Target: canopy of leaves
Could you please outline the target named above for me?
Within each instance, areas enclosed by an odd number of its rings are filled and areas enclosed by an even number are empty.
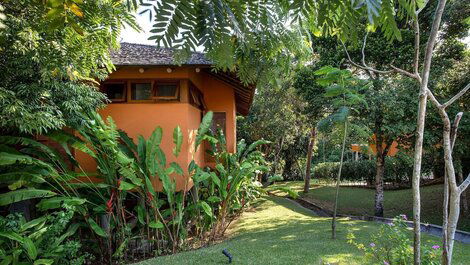
[[[8,132],[39,133],[69,125],[73,125],[82,121],[81,112],[94,110],[104,102],[105,97],[96,88],[96,80],[103,79],[113,68],[109,55],[110,50],[118,47],[118,38],[122,26],[126,24],[137,27],[127,5],[117,0],[85,1],[62,1],[58,0],[40,1],[18,0],[20,1],[3,1],[4,13],[6,17],[2,22],[6,27],[0,30],[0,107],[0,130]]]
[[[218,0],[203,1],[195,0],[177,0],[155,1],[143,1],[143,5],[149,7],[141,13],[148,13],[154,21],[151,39],[164,46],[181,48],[184,53],[202,46],[210,59],[214,61],[217,69],[230,70],[238,70],[239,77],[246,82],[265,80],[275,75],[270,70],[280,69],[267,67],[271,65],[282,66],[305,56],[305,49],[310,39],[310,32],[317,36],[336,36],[341,39],[357,40],[359,30],[365,27],[364,19],[377,28],[381,28],[388,39],[402,39],[396,21],[396,17],[413,16],[416,9],[424,4],[424,0],[414,1],[388,0],[322,0],[318,1],[304,0],[248,0],[240,1]]]

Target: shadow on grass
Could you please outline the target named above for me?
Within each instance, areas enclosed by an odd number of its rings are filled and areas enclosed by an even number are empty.
[[[226,264],[227,260],[220,251],[227,248],[234,258],[234,264],[320,264],[324,262],[340,264],[367,264],[362,255],[356,248],[346,242],[346,236],[349,231],[354,231],[358,241],[368,244],[370,240],[370,235],[377,231],[380,226],[372,222],[354,221],[339,218],[336,240],[331,239],[331,218],[319,217],[314,215],[309,211],[283,198],[269,197],[263,197],[258,204],[253,212],[246,212],[230,231],[232,238],[219,244],[197,250],[180,253],[175,255],[157,258],[142,262],[141,264]],[[456,246],[460,251],[464,251],[460,246]],[[470,250],[467,246],[466,251]],[[459,264],[457,260],[455,264]]]

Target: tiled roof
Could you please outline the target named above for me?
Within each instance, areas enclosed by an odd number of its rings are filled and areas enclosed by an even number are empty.
[[[111,57],[113,64],[118,66],[131,65],[177,65],[174,61],[174,50],[169,48],[163,48],[151,45],[138,44],[128,43],[121,43],[121,48],[117,51],[111,52]],[[187,61],[182,63],[184,65],[211,65],[212,63],[206,59],[203,53],[194,52]]]
[[[169,66],[176,65],[174,58],[174,50],[169,48],[163,48],[151,45],[136,44],[130,43],[121,43],[121,47],[120,50],[112,52],[111,57],[113,64],[117,66]],[[235,73],[231,72],[225,72],[221,71],[217,72],[213,72],[210,67],[213,63],[206,59],[203,53],[194,52],[187,61],[182,63],[183,65],[206,66],[203,71],[212,76],[234,87],[237,113],[247,116],[253,100],[255,89],[255,85],[244,86],[237,77]]]

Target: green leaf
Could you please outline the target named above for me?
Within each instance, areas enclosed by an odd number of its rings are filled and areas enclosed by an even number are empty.
[[[216,174],[212,172],[210,175],[211,175],[212,180],[218,188],[219,187],[221,186],[221,182],[219,178]]]
[[[182,176],[184,175],[184,171],[183,170],[178,163],[174,162],[171,162],[170,165],[170,167],[174,169],[174,172],[179,175]]]
[[[204,201],[200,201],[198,204],[203,210],[207,216],[208,215],[209,217],[213,217],[212,209],[209,204],[208,204]]]
[[[9,232],[5,231],[5,232],[0,231],[0,237],[8,238],[8,239],[16,241],[20,243],[22,243],[24,242],[24,238],[20,235],[14,232]]]
[[[22,232],[28,229],[39,225],[43,225],[47,219],[47,216],[45,215],[39,218],[34,219],[22,225],[20,231]]]
[[[107,233],[93,220],[95,219],[89,218],[88,217],[87,221],[90,226],[91,229],[98,235],[102,237],[108,237]]]
[[[141,225],[145,224],[145,212],[143,207],[141,206],[143,205],[139,205],[137,206],[136,207],[137,215],[139,223],[143,224]]]
[[[52,265],[54,262],[54,260],[52,259],[39,259],[35,261],[33,265]]]
[[[158,221],[153,221],[149,223],[149,227],[156,229],[162,229],[164,226],[162,222]]]
[[[24,237],[23,244],[22,243],[24,250],[25,248],[26,252],[30,259],[35,260],[37,256],[37,249],[32,240],[28,237]]]
[[[58,196],[60,197],[55,197],[46,199],[42,199],[36,206],[39,210],[44,211],[46,210],[59,208],[63,205],[71,206],[75,206],[83,204],[88,200],[76,197],[72,197]]]
[[[131,190],[137,187],[136,185],[129,183],[125,181],[120,181],[119,188],[119,190],[123,190],[126,191]]]
[[[183,136],[181,128],[178,126],[174,129],[173,136],[173,142],[175,145],[174,150],[173,148],[173,153],[175,157],[179,157],[178,156],[181,151],[181,149],[183,141]]]
[[[216,196],[211,196],[206,199],[206,200],[212,203],[216,203],[221,202],[221,198],[220,198]]]
[[[21,201],[35,198],[39,198],[50,197],[55,195],[57,194],[53,192],[48,190],[28,189],[21,189],[19,190],[12,191],[1,194],[0,195],[0,206],[3,206],[11,204],[17,202]]]
[[[211,112],[210,110],[203,118],[201,123],[198,129],[198,131],[195,142],[195,149],[197,152],[198,147],[201,143],[208,131],[212,124],[213,114],[212,110]]]

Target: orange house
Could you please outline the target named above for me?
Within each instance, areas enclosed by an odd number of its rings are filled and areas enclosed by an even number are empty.
[[[149,45],[122,43],[120,49],[112,54],[112,60],[117,70],[110,74],[107,80],[101,83],[101,88],[111,102],[99,112],[103,118],[111,116],[119,128],[125,131],[135,141],[140,134],[147,139],[157,126],[162,127],[163,133],[162,148],[166,155],[169,163],[175,161],[185,170],[193,158],[201,166],[208,166],[211,162],[210,157],[204,152],[204,148],[199,148],[195,153],[194,148],[195,137],[203,115],[208,111],[214,112],[213,129],[220,128],[225,132],[228,151],[234,152],[236,147],[236,114],[248,115],[256,87],[243,85],[233,73],[217,72],[212,71],[212,63],[206,59],[202,53],[193,53],[188,60],[180,65],[175,64],[173,50]],[[178,125],[182,130],[184,140],[181,153],[177,158],[172,155],[173,144],[172,137],[173,129]],[[86,173],[96,171],[96,164],[92,158],[83,153],[77,152],[76,158]],[[185,178],[176,178],[177,189],[182,189],[186,183],[188,177],[186,172]],[[156,187],[160,186],[157,180]]]

